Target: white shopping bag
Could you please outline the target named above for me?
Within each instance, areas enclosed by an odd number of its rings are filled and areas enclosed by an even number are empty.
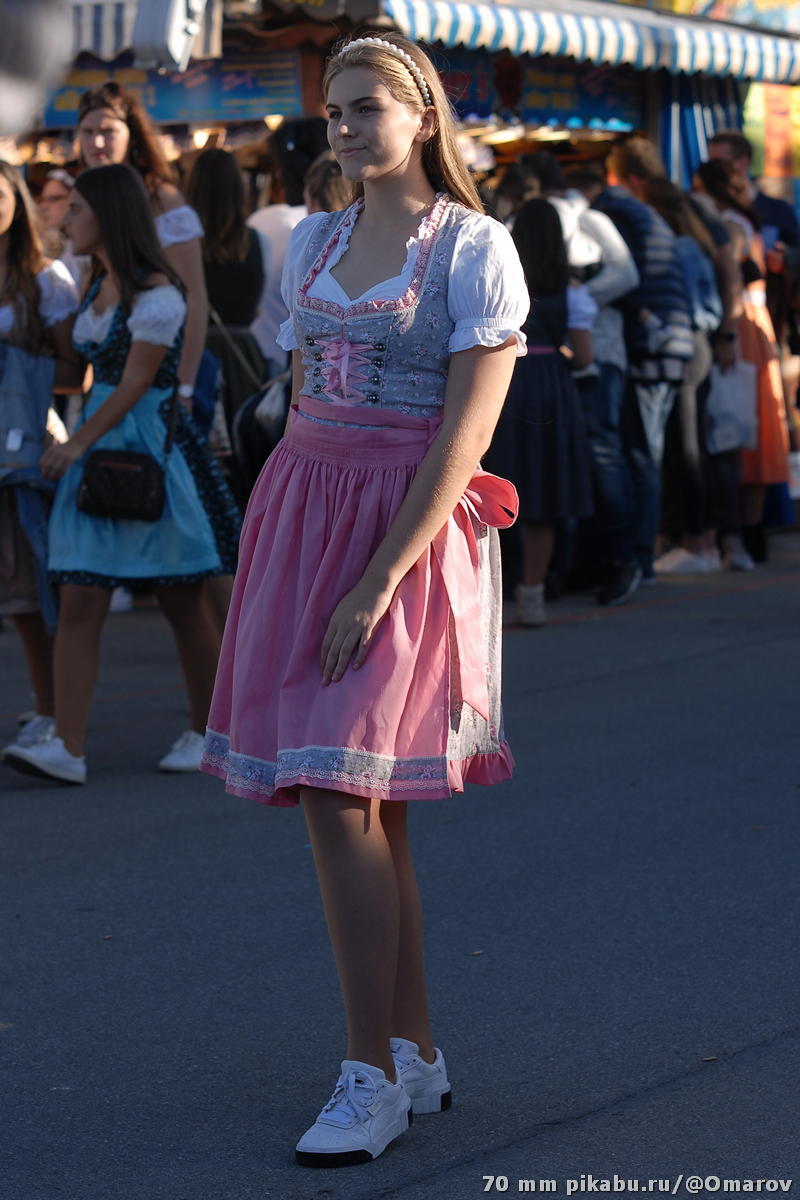
[[[791,499],[796,500],[800,500],[800,452],[794,451],[789,454],[790,479],[789,480],[789,490]]]
[[[716,454],[740,448],[755,448],[758,442],[757,393],[757,368],[754,364],[738,359],[733,367],[723,373],[714,365],[711,371],[711,386],[706,406],[708,420],[707,447],[709,453]]]

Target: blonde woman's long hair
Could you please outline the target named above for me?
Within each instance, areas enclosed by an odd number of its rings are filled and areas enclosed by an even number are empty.
[[[451,107],[433,63],[417,45],[396,32],[376,31],[360,35],[379,38],[396,46],[410,56],[423,74],[436,115],[436,127],[432,137],[423,145],[422,164],[431,185],[436,192],[447,192],[452,198],[471,210],[481,213],[485,211],[474,183],[464,163],[457,144],[456,129]],[[323,93],[327,96],[332,80],[344,70],[354,67],[364,67],[376,75],[396,100],[415,112],[424,113],[425,105],[418,87],[407,66],[389,50],[373,43],[361,44],[348,52],[347,47],[358,38],[350,38],[338,43],[327,62],[323,78]],[[354,190],[356,196],[363,195],[363,185],[357,183]]]

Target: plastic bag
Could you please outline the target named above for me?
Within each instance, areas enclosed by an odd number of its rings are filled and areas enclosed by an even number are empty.
[[[742,448],[755,448],[758,440],[757,393],[757,369],[754,364],[738,359],[733,367],[723,373],[716,366],[712,367],[710,378],[711,386],[706,405],[708,424],[706,441],[708,453],[715,454]]]

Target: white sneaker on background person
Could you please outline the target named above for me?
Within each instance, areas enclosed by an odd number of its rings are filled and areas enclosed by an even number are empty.
[[[529,586],[518,584],[516,591],[516,610],[517,622],[524,627],[536,628],[541,627],[546,623],[544,584]]]
[[[726,541],[726,564],[728,569],[738,571],[751,571],[755,569],[756,564],[746,548],[740,535],[729,535]]]
[[[26,746],[15,743],[6,747],[3,753],[3,761],[9,766],[21,772],[55,780],[65,783],[81,785],[86,783],[87,774],[85,757],[74,756],[67,751],[60,737],[52,736],[45,741]]]
[[[670,550],[654,561],[653,568],[657,574],[674,575],[704,575],[709,573],[710,567],[705,555],[692,552],[685,548],[678,546]]]
[[[198,771],[203,753],[204,736],[192,730],[187,730],[174,742],[170,750],[158,763],[158,770],[176,773]]]
[[[417,1115],[445,1111],[451,1107],[452,1101],[451,1087],[447,1074],[444,1057],[440,1049],[435,1048],[435,1061],[430,1065],[420,1056],[418,1044],[406,1039],[392,1037],[390,1044],[398,1079],[406,1090],[411,1100],[413,1113]]]
[[[296,1147],[296,1161],[299,1165],[315,1167],[338,1167],[368,1162],[379,1156],[390,1142],[407,1130],[412,1120],[411,1101],[401,1082],[390,1083],[381,1069],[355,1060],[344,1060],[334,1092],[314,1123],[299,1140]]]
[[[124,587],[115,587],[112,592],[109,610],[112,613],[123,613],[132,611],[134,607],[134,603],[133,596],[130,590]]]

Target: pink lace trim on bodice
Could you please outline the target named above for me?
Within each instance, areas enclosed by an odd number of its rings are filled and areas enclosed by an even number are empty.
[[[428,214],[421,223],[418,238],[420,244],[412,278],[407,289],[400,297],[392,299],[375,298],[364,301],[353,301],[344,306],[332,301],[309,296],[309,289],[322,270],[343,236],[349,237],[353,226],[364,205],[363,197],[358,199],[321,250],[305,277],[299,289],[297,301],[302,307],[336,316],[341,319],[345,314],[350,318],[374,313],[398,311],[413,306],[418,300],[436,237],[450,200],[448,193],[438,193]]]

